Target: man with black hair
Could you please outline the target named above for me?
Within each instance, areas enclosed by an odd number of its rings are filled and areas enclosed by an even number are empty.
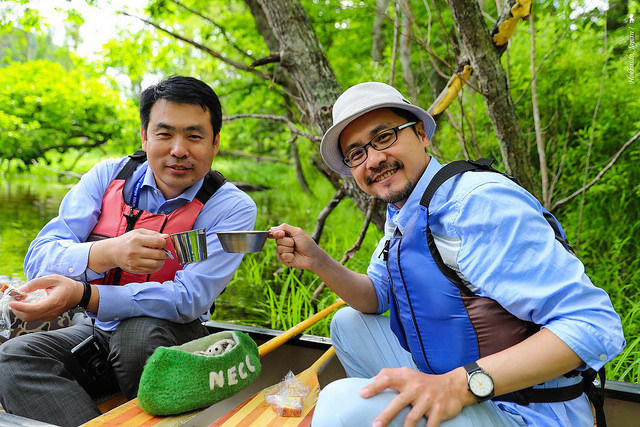
[[[331,383],[321,391],[313,416],[313,426],[438,426],[594,426],[592,411],[585,390],[589,392],[593,373],[621,352],[625,344],[621,323],[606,292],[592,284],[581,263],[567,243],[561,227],[530,193],[490,166],[490,161],[440,163],[425,151],[435,130],[435,121],[425,110],[412,104],[393,87],[375,81],[352,86],[341,95],[333,106],[333,125],[325,134],[321,143],[322,158],[333,171],[353,178],[363,191],[388,203],[385,233],[372,256],[366,275],[352,271],[331,258],[302,229],[285,224],[272,228],[280,261],[289,266],[312,270],[351,307],[336,312],[331,325],[332,342],[349,378]],[[389,317],[379,315],[389,310]]]
[[[172,76],[144,90],[140,97],[142,151],[120,159],[102,161],[85,174],[62,200],[58,216],[46,225],[31,244],[25,260],[25,273],[29,281],[21,290],[47,289],[48,297],[37,303],[11,302],[11,309],[23,320],[49,320],[77,306],[84,308],[89,316],[67,328],[15,337],[0,347],[0,401],[7,412],[59,425],[79,425],[101,414],[92,398],[119,390],[130,400],[137,395],[139,379],[146,360],[157,347],[178,345],[207,335],[206,328],[202,324],[216,298],[225,288],[241,261],[242,254],[224,253],[215,231],[253,229],[257,211],[254,201],[210,167],[219,148],[222,113],[217,94],[205,83],[192,77]],[[183,266],[166,254],[167,236],[172,233],[202,228],[206,230],[208,259]],[[103,352],[104,364],[72,349],[88,339]]]

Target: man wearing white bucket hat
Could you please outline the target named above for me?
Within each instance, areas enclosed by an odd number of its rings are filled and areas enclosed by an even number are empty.
[[[46,287],[49,296],[38,303],[11,302],[11,309],[24,320],[48,320],[76,306],[86,309],[94,324],[87,317],[66,328],[18,336],[0,346],[0,403],[8,412],[58,425],[79,425],[101,414],[93,399],[105,393],[122,392],[128,400],[136,397],[143,368],[148,357],[160,346],[168,347],[182,344],[207,335],[202,322],[216,298],[224,289],[240,264],[243,254],[224,253],[215,231],[253,229],[258,209],[252,199],[210,168],[218,151],[222,116],[219,99],[211,87],[204,82],[188,76],[171,76],[144,90],[140,97],[142,151],[123,158],[105,160],[95,165],[63,199],[58,216],[47,224],[32,243],[25,261],[25,274],[30,280],[22,289],[28,291]],[[183,265],[178,263],[178,254],[166,236],[192,230],[206,230],[194,236],[199,241],[206,239],[207,253],[197,253],[200,262]]]
[[[593,285],[571,249],[558,222],[527,191],[491,167],[487,159],[443,165],[426,153],[436,125],[429,113],[407,101],[397,90],[383,83],[367,82],[349,88],[338,98],[333,109],[333,124],[321,141],[321,154],[329,167],[340,174],[353,177],[363,191],[388,203],[385,233],[372,256],[366,274],[353,272],[332,259],[302,229],[285,224],[272,228],[280,261],[287,265],[311,270],[351,306],[335,314],[330,335],[348,377],[328,385],[320,394],[313,420],[314,426],[397,425],[497,426],[510,425],[594,425],[589,399],[583,392],[598,370],[622,350],[625,343],[620,321],[606,293]],[[389,317],[379,315],[389,310]]]

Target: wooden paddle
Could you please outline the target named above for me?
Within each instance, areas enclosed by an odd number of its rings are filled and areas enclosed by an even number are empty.
[[[325,317],[338,308],[342,307],[346,303],[339,298],[335,303],[329,306],[286,331],[280,335],[271,339],[258,347],[260,358],[281,346],[284,343],[293,337],[299,334]]]
[[[143,411],[139,406],[135,398],[87,422],[84,426],[107,425],[121,425],[124,423],[130,425],[139,425],[144,423],[144,425],[179,425],[196,416],[201,410],[191,412],[174,416],[153,416]],[[258,347],[260,357],[265,355],[276,349],[293,337],[301,333],[335,310],[345,305],[344,301],[339,299],[336,302],[277,336],[264,343]]]
[[[268,387],[257,394],[241,403],[226,414],[210,425],[210,427],[239,426],[310,426],[312,417],[320,389],[318,379],[318,375],[336,352],[332,345],[327,351],[308,368],[304,371],[296,376],[301,382],[308,386],[310,391],[304,402],[301,416],[297,417],[284,417],[278,416],[271,406],[265,401],[265,392],[271,387]]]

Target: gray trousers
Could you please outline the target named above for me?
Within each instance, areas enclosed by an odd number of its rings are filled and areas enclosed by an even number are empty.
[[[197,320],[183,325],[156,318],[139,317],[123,320],[113,332],[104,332],[95,327],[95,334],[108,353],[107,357],[112,367],[107,373],[92,380],[70,350],[91,335],[94,329],[89,319],[85,317],[66,328],[52,331],[27,334],[13,338],[0,346],[0,401],[6,412],[37,420],[63,426],[77,426],[99,415],[99,411],[93,399],[120,391],[129,399],[136,397],[140,378],[145,362],[157,347],[179,345],[207,335],[207,329]]]

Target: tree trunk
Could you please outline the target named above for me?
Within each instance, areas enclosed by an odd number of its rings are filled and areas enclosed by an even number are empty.
[[[245,0],[245,3],[248,7],[255,21],[257,30],[263,38],[267,46],[271,53],[279,52],[280,50],[278,41],[274,34],[262,9],[257,0]],[[276,63],[274,73],[274,81],[284,87],[288,93],[295,97],[298,95],[296,85],[286,71],[282,69],[281,65]]]
[[[301,111],[307,113],[308,124],[321,134],[330,127],[332,122],[331,114],[333,102],[341,92],[341,88],[299,0],[258,0],[273,32],[280,44],[280,64],[289,72],[296,83],[302,102]]]
[[[447,0],[458,31],[458,37],[462,55],[469,59],[474,72],[479,90],[483,93],[488,112],[496,133],[506,171],[517,178],[522,186],[537,196],[539,192],[533,177],[531,162],[521,127],[508,89],[505,72],[500,63],[500,57],[486,26],[478,4],[475,0]]]
[[[533,14],[529,16],[530,30],[530,39],[531,41],[530,56],[531,87],[532,107],[536,140],[536,145],[538,153],[540,175],[541,181],[541,199],[543,206],[547,209],[551,209],[551,197],[549,193],[548,173],[544,139],[541,125],[540,112],[538,104],[537,93],[536,67],[535,54],[535,31]]]
[[[386,13],[390,0],[376,0],[376,13],[371,31],[372,37],[372,60],[378,63],[382,61],[385,44],[384,41],[384,23],[387,17]]]
[[[300,110],[311,128],[322,134],[332,125],[332,105],[341,92],[341,88],[302,6],[300,0],[257,0],[280,46],[280,65],[289,72],[296,84],[300,98],[297,102]],[[348,195],[363,213],[367,210],[370,197],[360,190],[353,178],[342,178],[343,184]],[[337,189],[340,185],[340,176],[332,171],[322,162],[315,162],[316,167],[327,176]],[[381,231],[384,227],[385,207],[381,204],[374,215],[372,221]]]
[[[409,0],[399,0],[400,4],[399,12],[401,13],[401,30],[399,46],[400,56],[400,60],[402,68],[403,79],[407,87],[408,96],[412,103],[417,104],[418,102],[418,89],[415,82],[412,66],[412,26],[408,15],[411,7]]]

